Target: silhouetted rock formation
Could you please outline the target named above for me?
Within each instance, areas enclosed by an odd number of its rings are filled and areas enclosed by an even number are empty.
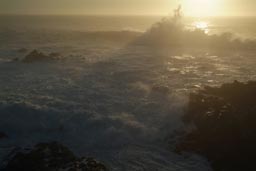
[[[243,171],[241,170],[251,171],[256,170],[255,160],[256,148],[256,82],[241,83],[236,81],[231,84],[225,84],[218,88],[207,87],[203,90],[191,94],[187,113],[184,115],[184,123],[192,123],[195,125],[195,129],[186,135],[177,146],[177,151],[189,151],[201,154],[208,158],[212,164],[213,168],[218,171]]]
[[[51,60],[60,58],[60,54],[58,53],[51,53],[48,55],[45,54],[36,50],[34,50],[31,52],[27,55],[26,54],[25,58],[21,61],[29,63],[32,62],[42,61],[47,60]]]
[[[13,158],[9,161],[7,165],[4,169],[4,171],[20,171],[24,170],[39,171],[58,171],[62,170],[73,171],[105,171],[107,170],[105,166],[97,161],[91,158],[79,158],[74,155],[68,148],[56,142],[51,143],[44,143],[38,144],[32,149],[28,152],[19,152],[15,154]]]

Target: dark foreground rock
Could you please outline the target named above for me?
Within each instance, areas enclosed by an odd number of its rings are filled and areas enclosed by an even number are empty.
[[[185,151],[195,152],[205,156],[209,159],[215,171],[252,171],[256,170],[255,160],[256,150],[256,82],[241,83],[236,81],[231,84],[225,84],[218,88],[207,87],[204,89],[190,95],[188,110],[184,117],[184,122],[188,124],[194,124],[195,129],[183,137],[176,149],[178,152]]]
[[[51,143],[45,143],[37,144],[34,148],[29,150],[16,152],[11,158],[6,166],[2,171],[20,171],[24,170],[37,171],[94,171],[106,171],[107,169],[103,164],[97,161],[92,158],[79,158],[74,155],[68,148],[56,142]]]
[[[48,55],[41,52],[37,50],[34,50],[31,52],[27,55],[26,55],[22,61],[25,62],[30,63],[32,62],[43,61],[57,59],[60,57],[60,54],[56,53],[51,53]]]
[[[8,137],[4,132],[0,132],[0,140],[3,139],[8,138]]]

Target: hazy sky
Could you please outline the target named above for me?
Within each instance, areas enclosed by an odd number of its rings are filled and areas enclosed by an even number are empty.
[[[256,15],[256,0],[0,0],[0,13],[21,14],[104,14],[141,15],[168,15],[180,2],[184,8],[184,14],[188,16],[191,15],[238,15]]]

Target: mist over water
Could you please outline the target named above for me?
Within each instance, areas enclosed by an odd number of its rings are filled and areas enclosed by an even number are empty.
[[[156,26],[150,29],[152,24],[159,21],[161,17],[122,17],[46,16],[1,16],[0,33],[0,130],[8,134],[11,138],[0,142],[0,156],[3,160],[5,154],[15,146],[31,146],[39,142],[52,141],[58,141],[67,145],[79,155],[92,156],[102,160],[114,170],[190,170],[200,171],[211,170],[208,163],[204,158],[191,154],[179,155],[171,152],[169,141],[175,142],[173,135],[175,131],[185,129],[180,119],[186,108],[187,97],[188,93],[206,85],[217,85],[235,80],[243,81],[256,79],[255,59],[255,48],[247,49],[242,48],[246,43],[253,45],[255,41],[235,43],[225,36],[210,39],[228,42],[228,46],[217,48],[202,47],[200,43],[210,36],[199,32],[201,42],[195,47],[185,43],[184,36],[180,45],[170,46],[179,40],[173,38],[174,33],[169,31],[173,26],[160,21],[160,27]],[[226,31],[233,32],[235,36],[244,39],[248,37],[255,37],[255,20],[251,18],[216,18],[202,20],[209,23],[208,34],[220,34]],[[30,63],[12,62],[16,58],[23,58],[32,49],[38,49],[46,53],[57,52],[61,54],[61,60]],[[187,29],[193,30],[195,19],[185,19],[184,24]],[[185,32],[178,30],[181,35],[187,34],[192,38],[197,32]],[[28,52],[19,52],[19,48],[27,48]],[[165,37],[166,41],[162,43],[163,38],[158,35]],[[242,47],[234,50],[233,46]]]

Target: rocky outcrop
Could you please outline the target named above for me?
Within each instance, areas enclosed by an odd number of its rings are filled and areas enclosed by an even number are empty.
[[[58,59],[60,58],[60,54],[58,53],[51,53],[48,55],[41,52],[37,50],[34,50],[31,52],[27,55],[26,55],[22,61],[28,63],[40,61],[44,61],[49,60]]]
[[[50,143],[42,143],[38,144],[32,149],[24,151],[15,152],[15,155],[11,158],[6,166],[3,170],[6,171],[30,170],[33,171],[106,171],[107,169],[103,164],[97,161],[92,158],[79,158],[74,155],[69,149],[61,144],[56,142]]]
[[[177,152],[186,151],[195,152],[205,156],[209,159],[214,169],[218,171],[239,171],[243,170],[250,171],[256,170],[255,162],[256,146],[256,82],[241,83],[236,81],[231,84],[225,84],[218,88],[211,87],[207,87],[204,89],[190,95],[188,110],[184,117],[184,122],[188,124],[193,124],[196,128],[188,133],[181,139],[176,148]]]

